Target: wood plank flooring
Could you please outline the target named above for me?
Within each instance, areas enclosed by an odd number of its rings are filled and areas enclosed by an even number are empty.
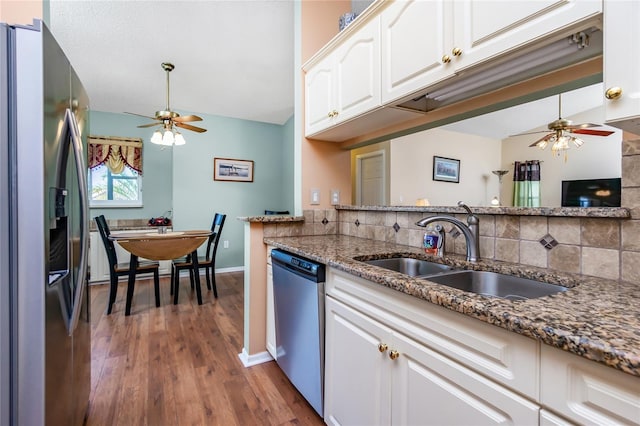
[[[190,290],[187,275],[182,279],[179,304],[174,306],[169,294],[169,278],[161,278],[161,307],[155,309],[152,280],[137,280],[131,315],[124,317],[126,285],[123,281],[119,287],[117,300],[111,315],[106,316],[108,285],[91,286],[92,364],[92,387],[87,425],[287,425],[324,425],[323,421],[290,383],[274,361],[245,368],[237,357],[243,346],[243,272],[216,274],[219,298],[215,300],[211,291],[207,291],[203,276],[203,305],[197,305],[194,292]]]

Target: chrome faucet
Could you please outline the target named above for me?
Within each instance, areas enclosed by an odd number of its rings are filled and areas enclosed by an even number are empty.
[[[463,207],[468,213],[466,226],[463,222],[456,218],[451,216],[433,216],[422,219],[416,223],[417,226],[424,227],[433,222],[448,222],[456,226],[461,230],[465,237],[467,250],[466,257],[467,261],[472,262],[476,262],[480,260],[479,247],[479,218],[471,210],[468,206],[461,201],[459,201],[458,206]]]

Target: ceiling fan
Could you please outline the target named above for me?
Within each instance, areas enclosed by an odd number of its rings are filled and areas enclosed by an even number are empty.
[[[174,130],[174,126],[180,128],[201,133],[206,132],[206,129],[188,124],[186,122],[202,121],[202,118],[196,115],[188,115],[182,116],[178,113],[171,110],[169,101],[170,97],[170,84],[169,73],[175,68],[173,64],[169,63],[162,63],[161,65],[166,74],[166,106],[164,110],[156,111],[154,117],[146,116],[141,114],[126,112],[126,113],[151,119],[157,121],[152,123],[136,126],[139,128],[144,128],[162,125],[164,129],[164,134],[158,130],[154,134],[151,139],[151,142],[166,145],[180,145],[185,143],[184,139],[180,133]]]
[[[580,134],[596,136],[608,136],[614,133],[613,131],[591,129],[594,127],[601,127],[601,125],[591,123],[573,124],[571,120],[562,118],[562,102],[561,94],[558,95],[558,119],[548,124],[548,131],[538,131],[518,134],[513,136],[533,134],[547,132],[549,133],[528,146],[531,147],[537,147],[544,150],[551,143],[551,151],[556,155],[560,155],[560,151],[565,151],[565,162],[566,160],[566,152],[570,147],[569,142],[573,143],[577,147],[583,146],[584,141],[578,137],[572,135],[575,134]]]

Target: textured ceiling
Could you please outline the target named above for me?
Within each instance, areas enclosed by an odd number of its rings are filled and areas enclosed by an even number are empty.
[[[174,1],[100,0],[86,1],[50,0],[50,29],[71,61],[89,94],[93,110],[119,113],[126,111],[149,115],[164,108],[166,95],[166,76],[160,64],[168,61],[176,65],[171,75],[171,108],[179,112],[195,112],[279,124],[283,124],[293,113],[294,94],[293,75],[293,2],[289,0]]]

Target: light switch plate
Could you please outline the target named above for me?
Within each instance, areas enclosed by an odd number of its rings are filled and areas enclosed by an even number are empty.
[[[340,190],[336,189],[332,189],[331,191],[331,195],[330,199],[331,201],[331,205],[339,205],[340,203]]]
[[[310,204],[312,205],[316,205],[320,204],[320,190],[318,189],[311,189],[310,198]]]

